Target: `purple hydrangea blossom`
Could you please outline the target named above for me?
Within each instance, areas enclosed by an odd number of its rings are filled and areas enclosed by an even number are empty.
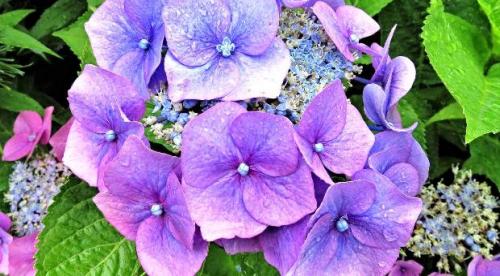
[[[125,143],[116,158],[105,166],[103,174],[103,182],[107,189],[94,197],[94,201],[105,217],[114,227],[128,239],[135,240],[139,259],[145,271],[150,275],[193,275],[199,270],[208,252],[208,244],[195,233],[196,229],[188,211],[181,186],[176,175],[176,168],[179,163],[178,158],[149,150],[138,137],[131,136]]]
[[[94,66],[87,65],[68,92],[70,108],[75,119],[69,132],[63,159],[65,165],[69,167],[73,173],[87,182],[92,186],[97,186],[98,174],[99,167],[112,159],[117,153],[129,135],[136,135],[142,137],[147,142],[143,134],[143,126],[138,122],[134,122],[142,117],[145,110],[145,105],[141,96],[132,83],[125,78]]]
[[[389,273],[388,276],[418,276],[422,273],[423,269],[423,266],[416,262],[412,260],[407,260],[409,261],[397,261],[392,268]]]
[[[8,232],[12,224],[10,218],[4,213],[0,212],[0,273],[7,275],[9,274],[9,247],[13,240],[13,238]]]
[[[347,101],[341,81],[337,80],[330,84],[314,98],[305,111],[299,123],[296,128],[296,133],[295,137],[299,148],[307,164],[311,167],[313,172],[319,177],[328,183],[333,183],[326,170],[325,167],[331,171],[337,173],[341,173],[350,176],[357,171],[363,168],[374,141],[374,136],[368,128],[356,108],[349,103]]]
[[[262,112],[248,112],[238,103],[220,103],[189,122],[184,129],[183,138],[181,166],[187,201],[192,217],[200,227],[202,235],[206,240],[211,241],[223,238],[230,239],[235,237],[246,238],[253,237],[263,232],[267,226],[276,226],[288,225],[296,222],[316,208],[313,185],[310,171],[305,163],[301,161],[299,152],[293,138],[293,127],[290,121],[283,117]]]
[[[101,67],[127,78],[138,88],[144,98],[148,98],[147,85],[155,70],[160,65],[162,49],[165,35],[161,13],[164,0],[150,0],[146,1],[136,0],[106,0],[94,13],[90,19],[85,25],[97,63]],[[118,90],[117,98],[121,94]]]
[[[366,167],[379,172],[387,177],[404,193],[410,196],[417,196],[428,177],[430,163],[424,151],[410,133],[401,133],[389,131],[385,131],[375,135],[375,142],[370,152]]]
[[[467,276],[500,276],[500,255],[496,255],[492,260],[485,259],[481,256],[475,256],[468,266],[467,271]]]
[[[169,0],[163,14],[166,32],[166,37],[169,48],[165,61],[165,68],[169,84],[168,93],[171,100],[175,102],[185,99],[195,99],[204,100],[220,98],[233,101],[260,97],[275,98],[279,95],[282,83],[287,73],[291,63],[288,49],[284,43],[277,35],[279,20],[279,12],[276,0],[219,0],[209,1],[187,0]]]
[[[337,48],[344,56],[348,60],[353,62],[356,58],[352,51],[360,51],[375,54],[371,48],[359,42],[359,40],[372,35],[380,29],[378,23],[362,10],[352,6],[346,5],[340,6],[335,9],[330,6],[329,4],[322,1],[318,1],[312,6],[312,10],[322,24],[326,32]]]
[[[312,7],[316,2],[321,1],[328,4],[329,5],[334,9],[345,4],[343,0],[282,0],[283,3],[286,7],[291,8],[308,7]]]
[[[37,232],[21,237],[15,238],[9,247],[9,271],[8,275],[15,276],[36,276],[35,265],[35,255],[37,250],[35,246],[37,242],[38,232]]]
[[[290,271],[289,275],[315,275],[319,271],[328,275],[382,275],[388,273],[399,254],[399,249],[406,244],[410,237],[422,204],[420,199],[407,196],[400,192],[396,186],[383,176],[378,183],[374,183],[371,179],[376,172],[368,172],[350,182],[336,184],[329,188],[322,203],[309,222],[310,229],[297,262]]]

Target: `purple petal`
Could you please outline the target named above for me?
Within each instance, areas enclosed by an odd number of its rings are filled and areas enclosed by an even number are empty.
[[[415,79],[416,75],[416,70],[414,65],[412,61],[406,57],[400,56],[392,60],[388,66],[388,72],[392,72],[391,82],[387,84],[390,88],[389,93],[390,96],[388,104],[388,108],[389,108],[397,104],[402,97],[406,95],[411,88]]]
[[[319,154],[322,161],[326,168],[336,173],[341,173],[350,176],[364,167],[369,153],[375,139],[373,134],[366,125],[361,116],[354,106],[350,104],[347,107],[347,114],[345,127],[342,131],[339,136],[332,140],[324,143],[324,151]]]
[[[344,5],[344,0],[282,0],[285,6],[289,8],[307,7],[311,7],[313,5],[317,2],[320,1],[324,2],[328,4],[334,9],[335,9],[340,6]]]
[[[19,114],[16,118],[13,129],[14,134],[24,133],[29,134],[37,134],[40,129],[41,129],[43,124],[42,119],[39,114],[33,111],[23,111],[19,113]]]
[[[227,4],[232,16],[229,31],[230,38],[235,44],[239,52],[250,56],[261,55],[269,49],[273,43],[277,34],[279,23],[279,12],[276,0],[255,0],[251,1],[241,0],[226,0]]]
[[[52,114],[54,110],[54,106],[50,106],[45,109],[44,117],[43,120],[42,127],[38,135],[40,135],[40,143],[43,144],[47,144],[49,141],[51,135],[52,121]]]
[[[38,233],[34,233],[23,237],[15,238],[12,242],[9,247],[9,254],[8,258],[9,268],[8,275],[17,276],[34,276],[36,272],[34,267],[35,263],[35,258],[36,249],[35,245],[37,240]]]
[[[258,56],[249,56],[238,52],[235,59],[240,71],[239,75],[240,77],[239,84],[227,95],[222,99],[228,101],[244,100],[252,98],[278,98],[283,81],[287,75],[291,62],[289,50],[281,39],[276,37],[266,51]]]
[[[7,215],[2,212],[0,212],[0,228],[7,232],[8,232],[12,224],[11,220],[10,219]]]
[[[329,184],[333,184],[332,180],[325,168],[320,158],[318,153],[313,150],[313,145],[301,136],[296,132],[294,135],[295,140],[304,160],[305,160],[306,164],[310,167],[313,173],[324,181]]]
[[[384,174],[387,177],[405,194],[409,196],[416,196],[420,191],[419,177],[416,169],[411,165],[407,163],[397,163],[389,168]]]
[[[69,132],[74,121],[74,117],[72,117],[50,138],[49,142],[53,149],[56,158],[60,161],[62,161],[64,154],[66,146],[67,139],[69,134]]]
[[[262,112],[248,112],[240,115],[232,121],[229,131],[234,144],[239,150],[241,154],[241,161],[250,166],[251,171],[258,171],[270,176],[283,176],[291,174],[295,172],[299,163],[299,153],[293,137],[294,132],[292,123],[285,117]],[[256,127],[260,130],[255,132]]]
[[[199,67],[189,67],[182,64],[174,58],[169,51],[165,59],[165,69],[168,81],[168,93],[169,97],[172,101],[177,102],[186,99],[206,100],[220,98],[225,96],[235,89],[240,82],[240,75],[238,65],[231,59],[221,58],[217,58]]]
[[[281,227],[278,228],[270,227],[259,236],[260,244],[261,244],[266,261],[278,269],[281,275],[285,275],[296,261],[306,237],[307,231],[307,223],[309,219],[309,215],[294,224]]]
[[[382,82],[386,71],[387,64],[391,62],[391,59],[389,55],[389,51],[390,45],[397,25],[394,25],[386,39],[385,43],[383,48],[376,43],[372,43],[370,48],[375,51],[379,55],[372,55],[372,61],[375,72],[370,80],[373,82]]]
[[[467,271],[467,275],[472,276],[499,276],[500,274],[500,260],[494,258],[493,260],[489,260],[485,259],[481,256],[475,256],[471,262],[469,263]]]
[[[229,128],[234,119],[246,111],[241,105],[234,103],[220,103],[193,119],[187,124],[183,131],[182,156],[181,160],[183,180],[188,185],[201,188],[210,186],[228,174],[236,173],[239,162],[238,158],[240,154],[229,134]]]
[[[321,204],[328,188],[330,187],[330,184],[321,179],[315,175],[312,176],[315,192],[315,196],[317,203],[318,207]]]
[[[244,239],[240,238],[226,239],[222,239],[215,241],[218,244],[223,247],[226,253],[232,255],[242,253],[251,253],[260,252],[261,248],[259,241],[259,236],[252,238],[248,238]]]
[[[205,65],[217,55],[216,45],[223,40],[223,36],[227,33],[231,20],[231,12],[225,0],[215,0],[211,2],[194,0],[168,0],[163,13],[163,18],[165,25],[166,38],[170,53],[178,62],[187,67],[196,67]],[[169,71],[167,68],[167,77]]]
[[[364,110],[367,117],[373,122],[378,125],[385,125],[386,123],[385,119],[385,115],[387,111],[385,108],[387,95],[383,89],[379,85],[375,84],[369,84],[364,87],[363,96]]]
[[[338,18],[337,23],[341,32],[345,35],[356,35],[360,39],[370,36],[376,33],[380,28],[377,22],[370,16],[362,10],[353,6],[348,5],[344,5],[337,8],[335,12]]]
[[[423,269],[423,266],[416,262],[412,260],[408,260],[410,261],[397,261],[392,268],[388,275],[389,276],[418,276],[422,273]]]
[[[288,176],[278,177],[273,177],[258,173],[252,173],[241,178],[244,186],[243,191],[243,198],[246,208],[253,218],[262,223],[273,226],[279,226],[291,224],[296,222],[306,215],[313,212],[316,208],[316,201],[314,195],[314,188],[309,168],[303,161],[296,172]]]
[[[422,201],[418,198],[410,197],[405,195],[386,177],[372,170],[363,170],[356,173],[352,179],[359,180],[369,181],[376,184],[377,194],[375,201],[369,210],[357,216],[351,227],[351,231],[358,241],[365,245],[389,249],[398,248],[406,245],[411,236],[414,226],[422,207]]]
[[[150,217],[141,224],[137,232],[137,236],[136,243],[139,260],[145,272],[149,275],[194,275],[201,267],[208,253],[208,243],[204,241],[199,237],[195,237],[195,241],[192,249],[186,246],[175,238],[166,226],[161,218],[154,217]]]
[[[148,88],[155,92],[166,86],[167,81],[167,77],[165,71],[164,59],[162,59],[160,64],[153,74],[148,84]]]
[[[15,161],[20,159],[31,154],[34,150],[36,146],[36,140],[29,142],[32,136],[27,133],[20,133],[16,134],[8,140],[4,146],[2,160],[5,161]]]

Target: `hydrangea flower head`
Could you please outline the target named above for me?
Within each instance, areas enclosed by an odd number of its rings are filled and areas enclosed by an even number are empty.
[[[410,196],[415,196],[418,194],[428,178],[430,163],[424,151],[410,133],[401,133],[390,131],[385,131],[375,135],[375,143],[370,151],[370,155],[367,163],[367,167],[377,171],[389,178],[395,185],[399,187],[402,192]]]
[[[287,7],[290,8],[309,7],[313,6],[316,2],[321,1],[328,4],[329,5],[334,9],[345,4],[343,0],[282,0],[283,4]]]
[[[288,71],[290,64],[289,51],[281,39],[277,38],[277,33],[279,21],[279,12],[276,0],[218,0],[210,1],[188,0],[172,0],[167,2],[163,15],[166,31],[166,37],[169,49],[165,61],[165,68],[169,84],[168,91],[170,99],[175,102],[185,99],[195,99],[204,100],[220,98],[224,100],[241,100],[260,97],[275,98],[279,95],[282,82]]]
[[[366,45],[359,43],[359,40],[372,35],[380,29],[378,23],[362,10],[353,6],[345,5],[340,6],[335,9],[325,2],[318,1],[311,7],[314,13],[322,23],[325,30],[340,52],[351,62],[356,59],[352,51],[355,50],[367,51],[371,52],[371,49]]]
[[[423,270],[423,266],[416,262],[412,260],[408,260],[410,261],[397,261],[392,268],[388,275],[389,276],[420,276]]]
[[[87,65],[68,92],[70,108],[75,119],[70,130],[63,159],[65,165],[69,167],[73,173],[87,182],[92,186],[97,186],[98,172],[99,167],[113,158],[121,147],[129,135],[135,135],[143,137],[143,125],[135,121],[141,118],[145,109],[145,104],[140,94],[133,84],[125,78],[95,66]]]
[[[138,257],[145,271],[150,275],[193,275],[201,266],[208,252],[208,244],[195,235],[195,225],[190,216],[187,208],[181,186],[175,173],[179,162],[176,157],[152,151],[144,145],[140,138],[131,136],[125,143],[116,158],[105,166],[103,174],[103,182],[107,189],[95,196],[94,201],[105,217],[119,232],[129,239],[136,241]]]
[[[421,199],[409,197],[400,192],[397,187],[386,178],[377,183],[371,182],[371,175],[367,174],[353,181],[334,185],[329,188],[319,208],[313,215],[309,222],[310,229],[297,262],[290,271],[290,275],[315,275],[319,272],[329,275],[383,275],[389,271],[399,255],[399,249],[406,244],[410,237],[416,220],[421,210]]]
[[[12,236],[8,232],[11,226],[11,221],[7,215],[1,212],[0,213],[0,273],[8,275],[9,273],[9,247],[13,240]]]
[[[332,183],[331,179],[328,175],[326,168],[336,173],[341,173],[350,176],[357,171],[363,168],[374,141],[374,136],[364,122],[361,116],[354,106],[348,103],[340,80],[336,80],[328,86],[314,98],[305,111],[299,123],[296,128],[296,133],[295,137],[299,148],[306,162],[312,169],[315,174],[328,183]]]
[[[52,115],[54,109],[52,106],[46,108],[43,120],[39,114],[33,111],[23,111],[19,113],[14,123],[13,131],[14,135],[6,142],[3,151],[2,161],[15,161],[24,157],[32,154],[38,143],[43,144],[47,144],[51,135]]]
[[[163,5],[163,0],[150,0],[146,1],[136,0],[106,0],[94,13],[90,19],[85,25],[97,63],[101,67],[127,78],[135,84],[144,98],[148,98],[147,87],[148,83],[162,59],[161,54],[165,35],[161,12]],[[121,95],[118,90],[117,96]]]
[[[36,251],[35,243],[36,245],[38,233],[32,233],[32,234],[17,238],[14,239],[9,248],[9,275],[16,276],[34,276],[36,273],[35,268],[35,260],[34,258]]]
[[[500,255],[496,255],[492,260],[485,259],[481,256],[477,256],[473,258],[473,260],[469,263],[467,271],[467,275],[472,276],[500,276]]]
[[[293,138],[293,125],[285,117],[261,112],[248,112],[238,103],[220,103],[188,122],[184,130],[183,137],[181,167],[188,206],[195,222],[200,226],[203,237],[207,240],[211,241],[223,238],[230,239],[234,237],[247,238],[253,237],[263,232],[267,226],[280,226],[295,223],[316,208],[316,204],[310,171],[305,163],[301,162],[298,150]]]

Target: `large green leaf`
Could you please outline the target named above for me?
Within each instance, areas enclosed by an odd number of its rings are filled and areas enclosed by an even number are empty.
[[[78,57],[81,62],[82,66],[86,64],[95,64],[95,58],[93,55],[89,39],[86,33],[84,28],[84,24],[90,17],[92,13],[91,11],[87,11],[72,24],[65,28],[54,33],[53,35],[60,38],[67,44],[74,54]]]
[[[87,4],[83,1],[67,0],[59,0],[45,10],[31,30],[32,35],[37,38],[41,38],[54,32],[66,26],[76,20],[79,16],[83,14],[86,9]]]
[[[35,111],[43,115],[44,110],[42,106],[36,101],[30,97],[25,94],[12,90],[8,90],[4,88],[0,88],[0,109],[8,110],[13,112],[17,112],[25,110],[30,110]]]
[[[497,160],[500,155],[500,141],[499,137],[491,136],[484,136],[470,143],[470,151],[471,157],[465,162],[464,166],[471,169],[475,173],[485,175],[493,181],[497,186],[500,191],[500,162]]]
[[[367,13],[372,16],[377,14],[387,5],[394,0],[347,0],[346,3],[347,4],[353,5],[364,10]]]
[[[29,9],[17,9],[19,10],[15,10],[0,14],[0,25],[6,25],[11,27],[15,26],[27,16],[33,12],[35,10]]]
[[[72,179],[64,186],[63,190],[55,199],[54,203],[49,207],[48,214],[43,221],[45,227],[39,236],[39,241],[37,245],[38,251],[36,255],[36,261],[37,275],[136,275],[140,273],[141,269],[136,257],[135,247],[133,243],[127,240],[116,231],[104,218],[92,201],[92,197],[96,194],[96,189],[90,187],[85,183]]]
[[[428,120],[426,124],[429,125],[438,121],[451,120],[464,119],[462,108],[459,104],[455,102],[450,104],[439,111],[435,114]]]
[[[496,56],[500,56],[500,1],[496,0],[477,0],[477,1],[488,18],[491,26],[492,41],[493,47],[493,52]]]
[[[0,44],[3,44],[7,46],[25,49],[27,49],[33,52],[41,55],[45,54],[49,54],[56,57],[60,57],[59,55],[34,38],[28,34],[22,31],[8,25],[0,24]]]
[[[486,37],[477,27],[458,17],[445,12],[441,0],[431,0],[430,15],[426,18],[423,30],[424,45],[432,65],[450,92],[463,109],[467,123],[466,138],[467,143],[487,133],[497,133],[500,129],[500,88],[500,65],[494,65],[485,77],[483,72],[491,54]]]

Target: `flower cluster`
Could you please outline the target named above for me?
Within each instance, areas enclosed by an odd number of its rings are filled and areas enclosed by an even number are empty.
[[[471,170],[459,169],[456,165],[452,170],[454,174],[454,181],[450,184],[441,182],[427,185],[423,188],[421,195],[424,205],[421,216],[417,222],[415,232],[408,246],[408,250],[412,252],[417,256],[428,255],[438,255],[440,259],[437,265],[439,269],[449,271],[460,265],[471,256],[480,254],[491,258],[493,248],[499,244],[498,232],[500,228],[498,210],[500,206],[497,198],[492,195],[490,187],[487,183],[479,182],[473,178]]]
[[[43,227],[42,220],[46,214],[54,196],[58,194],[61,186],[66,182],[67,178],[71,173],[64,165],[56,160],[53,154],[49,153],[47,154],[37,155],[27,162],[17,161],[13,167],[13,171],[9,177],[9,188],[6,196],[6,200],[10,206],[10,216],[13,220],[13,229],[16,234],[23,236],[41,231]]]

